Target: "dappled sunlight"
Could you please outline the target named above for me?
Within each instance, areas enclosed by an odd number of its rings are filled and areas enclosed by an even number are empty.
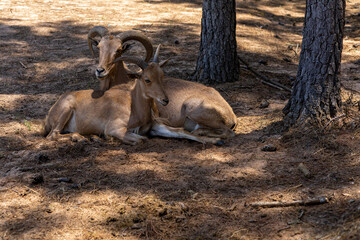
[[[274,2],[270,0],[266,1],[263,2],[271,3],[269,5],[265,4],[259,5],[258,9],[272,14],[277,15],[287,16],[295,18],[300,18],[304,17],[305,11],[304,13],[305,8],[299,6],[299,1],[293,2],[285,2],[277,5],[273,4],[272,6],[271,2]]]
[[[44,230],[43,226],[46,226],[46,231],[44,231],[42,235],[46,235],[46,232],[50,232],[54,229],[62,228],[63,222],[61,221],[66,221],[65,215],[60,215],[62,211],[59,211],[50,215],[49,206],[57,203],[51,203],[46,199],[41,191],[35,190],[26,186],[19,186],[16,184],[18,186],[9,187],[10,192],[2,192],[0,199],[0,207],[2,211],[1,213],[3,217],[6,217],[6,220],[0,220],[1,224],[0,230],[4,233],[2,236],[10,235],[11,236],[17,236],[17,238],[31,239],[35,236],[39,237],[39,231]],[[46,224],[51,224],[51,226]]]
[[[34,28],[33,29],[33,33],[40,37],[51,37],[53,33],[57,30],[55,27],[49,26],[38,26]]]
[[[23,99],[25,95],[21,94],[12,94],[10,98],[8,95],[2,94],[0,96],[0,103],[3,111],[12,110],[16,107],[18,102]]]
[[[73,82],[77,82],[76,75],[79,73],[86,71],[93,72],[95,71],[95,67],[90,67],[87,69],[82,66],[89,64],[89,58],[73,58],[75,59],[71,59],[66,63],[62,63],[60,66],[57,60],[53,61],[50,59],[45,63],[34,63],[33,65],[38,78],[43,79],[46,81],[47,76],[52,74],[55,72],[53,71],[58,72],[57,76],[55,76],[61,80],[59,81],[64,80],[65,74],[69,76],[69,78],[74,78]],[[89,75],[89,79],[93,79],[95,78],[95,74]],[[70,68],[75,68],[73,72],[72,73],[68,73],[68,69],[72,69]],[[56,59],[56,53],[53,53],[53,55]],[[70,85],[74,84],[75,83],[70,83]]]
[[[192,3],[183,3],[175,5],[171,5],[167,3],[161,5],[163,10],[159,11],[160,6],[149,1],[121,1],[117,3],[104,1],[100,2],[96,0],[84,1],[78,2],[61,0],[63,1],[52,1],[48,6],[47,11],[57,13],[55,14],[61,16],[61,20],[76,21],[80,18],[86,19],[89,24],[96,25],[103,25],[109,27],[134,27],[146,23],[150,25],[156,24],[163,19],[167,19],[180,20],[184,23],[193,23],[195,13],[197,19],[201,18],[201,5],[195,9]],[[13,18],[19,17],[24,24],[28,21],[40,23],[50,20],[43,13],[43,7],[46,2],[38,1],[28,1],[24,0],[14,3],[10,0],[5,0],[0,3],[1,8],[12,13]],[[25,17],[22,12],[27,9],[31,9],[31,13]],[[133,11],[138,11],[139,7],[141,10],[134,19]]]
[[[232,154],[228,152],[227,152],[221,150],[217,151],[210,150],[212,151],[205,151],[207,150],[194,154],[193,157],[199,160],[208,161],[214,164],[219,163],[225,163],[230,161],[234,158]]]
[[[95,161],[97,161],[101,164],[99,167],[102,171],[114,174],[124,175],[123,176],[129,175],[140,178],[139,179],[140,182],[142,178],[147,176],[141,176],[144,174],[148,174],[158,176],[160,179],[162,175],[166,175],[167,170],[166,168],[166,164],[154,164],[159,156],[159,154],[144,153],[140,154],[135,153],[131,154],[126,153],[123,149],[113,151],[108,151],[97,156],[96,155]],[[107,162],[108,157],[114,159],[115,161],[108,163]]]
[[[266,173],[266,171],[267,161],[264,159],[262,160],[258,159],[260,160],[255,160],[241,164],[240,165],[240,166],[230,168],[221,171],[221,175],[223,180],[231,178],[256,178],[269,177],[268,173]]]
[[[278,115],[273,118],[267,115],[259,116],[248,116],[238,117],[239,123],[237,127],[235,132],[238,134],[247,134],[252,132],[253,131],[260,130],[273,123],[280,121],[282,121],[282,114],[276,114]]]
[[[39,135],[42,122],[51,107],[63,92],[99,88],[94,72],[98,59],[91,56],[87,43],[87,32],[94,26],[102,25],[114,34],[130,30],[140,31],[151,39],[154,46],[162,44],[160,60],[171,58],[164,71],[167,76],[188,79],[195,68],[200,42],[202,1],[180,0],[116,0],[112,1],[82,0],[39,1],[33,0],[1,0],[0,5],[0,49],[1,53],[0,100],[0,237],[15,239],[262,239],[310,239],[336,235],[346,221],[350,221],[357,213],[360,191],[358,174],[360,170],[359,148],[360,134],[357,128],[346,130],[328,128],[325,133],[313,132],[302,128],[284,132],[282,128],[283,109],[290,93],[266,85],[241,63],[240,78],[237,82],[212,85],[231,105],[239,121],[235,137],[226,139],[221,146],[200,143],[182,139],[151,138],[135,146],[126,145],[117,140],[85,135],[86,142],[67,139],[52,141]],[[301,45],[305,1],[238,1],[236,8],[238,54],[256,71],[291,88],[296,75]],[[357,4],[347,1],[348,19],[345,30],[342,73],[345,87],[358,88],[356,81],[359,55],[357,20]],[[269,208],[253,208],[250,203],[261,201],[276,201],[281,202],[309,199],[325,195],[330,201],[324,205]],[[360,96],[346,88],[342,93],[342,98],[356,104]],[[312,174],[308,177],[298,168],[302,162]],[[273,151],[269,152],[263,147],[273,145]]]

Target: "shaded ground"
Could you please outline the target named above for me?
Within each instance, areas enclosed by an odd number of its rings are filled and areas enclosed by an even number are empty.
[[[87,31],[95,25],[105,26],[115,33],[135,28],[144,30],[156,45],[162,43],[162,58],[171,57],[171,61],[164,70],[169,75],[185,79],[194,70],[200,39],[201,1],[115,1],[76,0],[72,1],[2,0],[0,6],[0,161],[0,239],[242,239],[360,239],[360,131],[357,122],[352,121],[356,115],[352,107],[359,99],[360,84],[359,79],[360,40],[359,1],[347,1],[347,20],[342,65],[343,98],[349,118],[340,121],[336,120],[327,126],[324,133],[306,128],[283,133],[278,122],[282,119],[282,110],[290,93],[267,87],[243,67],[239,82],[214,86],[233,107],[241,123],[236,130],[237,136],[227,141],[225,146],[220,147],[173,139],[153,139],[134,147],[110,141],[85,143],[48,141],[37,135],[42,121],[49,108],[63,92],[97,87],[94,71],[95,60],[91,58],[86,42]],[[304,12],[304,1],[260,1],[237,1],[237,36],[240,55],[257,71],[290,87],[296,74]],[[287,201],[313,198],[319,196],[329,197],[329,203],[312,207],[258,208],[249,207],[249,203],[259,201]],[[299,163],[305,164],[312,174],[312,178],[305,178],[298,168]],[[274,152],[262,152],[261,147],[273,143],[278,149]],[[263,99],[271,104],[266,108],[258,108]]]

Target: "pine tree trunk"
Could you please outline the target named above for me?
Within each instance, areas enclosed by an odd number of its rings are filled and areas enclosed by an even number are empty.
[[[192,79],[203,83],[224,82],[234,81],[238,80],[239,74],[239,67],[237,55],[236,32],[236,21],[235,0],[223,0],[219,1],[213,0],[203,0],[203,6],[202,17],[200,50],[198,58],[195,72]]]
[[[328,120],[336,116],[341,110],[340,83],[338,77],[340,70],[341,56],[343,45],[343,36],[345,19],[345,0],[331,0],[323,1],[307,0],[306,5],[305,22],[303,32],[303,38],[299,64],[296,78],[290,99],[287,105],[284,109],[285,116],[284,120],[286,124],[291,125],[301,122],[310,118],[315,120],[320,123]]]

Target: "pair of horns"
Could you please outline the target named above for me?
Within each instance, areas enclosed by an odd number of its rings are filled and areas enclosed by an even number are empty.
[[[122,56],[117,58],[112,62],[114,63],[120,61],[125,61],[133,63],[140,67],[143,70],[147,68],[148,64],[147,62],[137,57],[129,56]],[[153,62],[158,63],[159,63],[159,53],[161,45],[162,44],[159,44],[156,50],[153,60]]]
[[[119,34],[115,36],[116,38],[120,39],[122,43],[124,43],[128,41],[133,40],[140,42],[144,47],[146,51],[146,55],[144,60],[147,62],[150,60],[153,54],[153,47],[151,42],[149,38],[143,34],[137,31],[126,31],[124,32]],[[108,29],[102,26],[95,26],[89,31],[88,36],[88,45],[91,52],[93,56],[95,56],[94,52],[93,45],[97,45],[98,43],[95,39],[95,37],[100,36],[101,38],[110,35]]]

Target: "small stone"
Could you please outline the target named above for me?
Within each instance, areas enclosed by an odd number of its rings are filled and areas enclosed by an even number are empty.
[[[263,151],[268,152],[273,152],[277,150],[276,146],[273,145],[273,144],[269,144],[264,146],[260,149]]]
[[[40,184],[44,182],[44,178],[43,175],[39,174],[37,176],[36,174],[33,178],[31,183],[35,185],[38,184]]]
[[[182,211],[185,212],[189,210],[189,209],[184,203],[180,202],[179,204]]]
[[[58,179],[58,182],[72,183],[72,179],[70,178],[64,177],[62,177]]]
[[[265,65],[267,65],[268,64],[266,60],[260,60],[259,63]]]
[[[167,215],[168,211],[168,210],[169,209],[165,208],[160,211],[159,212],[159,217],[163,217],[163,216]]]
[[[146,216],[140,215],[142,214],[138,214],[132,219],[133,223],[140,223],[144,221],[145,219],[146,221]]]
[[[141,225],[139,224],[133,224],[131,227],[131,229],[141,229]]]
[[[264,99],[265,100],[262,100],[259,106],[259,108],[267,108],[269,106],[269,102],[268,101]]]
[[[72,184],[68,187],[71,189],[80,189],[80,184]]]
[[[38,164],[40,164],[45,163],[49,161],[49,157],[45,154],[44,153],[40,153],[36,155],[36,157]]]
[[[193,193],[195,194],[192,194],[191,198],[192,196],[192,199],[196,199],[198,197],[198,193]]]

